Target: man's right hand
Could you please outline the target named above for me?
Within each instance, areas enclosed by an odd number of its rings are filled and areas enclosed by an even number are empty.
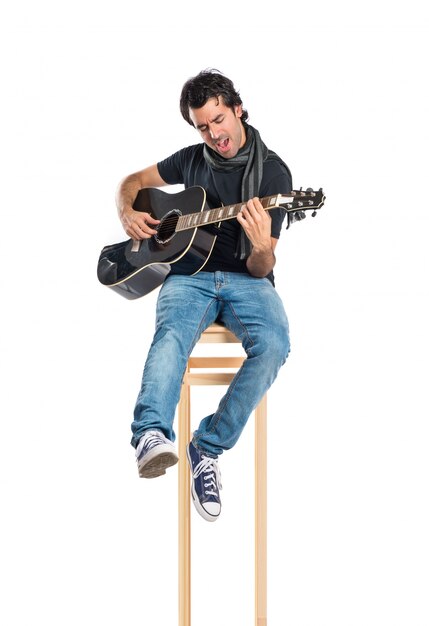
[[[128,236],[135,240],[147,239],[156,234],[154,227],[161,222],[155,219],[147,212],[136,211],[132,208],[135,200],[140,189],[148,187],[160,187],[168,184],[161,178],[156,164],[138,172],[131,174],[121,181],[116,194],[116,201],[119,217],[123,227]]]
[[[134,240],[138,240],[147,239],[156,234],[157,232],[154,228],[160,221],[153,218],[149,213],[145,212],[136,211],[130,207],[124,207],[121,212],[120,218],[123,227],[128,236]]]

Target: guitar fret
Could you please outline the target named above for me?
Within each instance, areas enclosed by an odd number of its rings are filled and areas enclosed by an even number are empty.
[[[178,230],[185,230],[209,223],[215,223],[235,216],[246,207],[246,203],[236,204],[221,207],[216,209],[212,209],[189,215],[179,217]],[[274,196],[266,198],[260,200],[264,208],[275,205],[277,200],[277,196]]]
[[[176,231],[185,230],[195,228],[201,225],[211,224],[234,217],[247,206],[247,203],[240,203],[220,207],[215,209],[209,209],[196,213],[180,216],[176,226]],[[290,194],[281,194],[260,198],[261,203],[264,209],[270,209],[277,206],[284,206],[289,210],[293,209],[294,199],[296,192],[290,192]],[[290,196],[290,204],[285,202]],[[304,196],[307,195],[305,191],[300,193]],[[314,192],[312,195],[315,196]]]

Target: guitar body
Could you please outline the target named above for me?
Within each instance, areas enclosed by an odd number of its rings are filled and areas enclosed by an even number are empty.
[[[156,219],[161,221],[156,236],[136,242],[131,239],[104,247],[99,257],[97,273],[100,282],[116,291],[128,299],[135,299],[145,295],[162,284],[171,268],[171,264],[181,260],[185,266],[184,273],[191,275],[200,271],[208,259],[213,248],[217,236],[214,227],[193,228],[176,232],[175,226],[180,216],[193,214],[203,211],[206,206],[206,191],[200,187],[192,187],[174,194],[164,192],[156,188],[148,188],[140,190],[133,206],[135,210],[149,213]]]

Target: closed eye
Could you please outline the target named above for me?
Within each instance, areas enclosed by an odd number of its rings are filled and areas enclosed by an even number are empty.
[[[215,124],[219,124],[223,122],[224,120],[224,115],[222,114],[220,114],[213,120],[209,123]],[[208,126],[205,124],[200,124],[202,125],[198,125],[197,128],[199,131],[203,133],[207,131],[208,130]]]

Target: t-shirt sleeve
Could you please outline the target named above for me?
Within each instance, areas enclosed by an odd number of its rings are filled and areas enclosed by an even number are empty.
[[[180,150],[165,159],[157,163],[158,170],[161,177],[166,183],[171,185],[183,183],[183,171],[181,165]]]
[[[183,184],[188,185],[189,172],[193,165],[196,150],[196,146],[190,146],[180,150],[163,160],[157,163],[159,173],[164,181],[168,184]]]

